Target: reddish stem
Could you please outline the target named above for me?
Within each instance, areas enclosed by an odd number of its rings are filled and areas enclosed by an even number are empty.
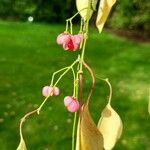
[[[87,105],[89,102],[89,100],[92,94],[94,88],[95,82],[95,77],[93,71],[88,64],[83,61],[83,63],[84,67],[88,70],[90,74],[92,79],[92,83],[89,94],[86,100]]]
[[[80,106],[82,106],[83,96],[83,76],[81,72],[79,75],[79,93],[80,91],[79,98]],[[81,110],[81,107],[80,108]]]

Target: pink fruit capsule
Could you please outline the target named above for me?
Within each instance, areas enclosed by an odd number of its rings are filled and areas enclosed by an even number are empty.
[[[78,49],[79,46],[80,45],[74,42],[74,38],[71,38],[74,36],[69,36],[71,37],[67,39],[63,44],[64,51],[65,50],[69,50],[74,51]]]
[[[63,33],[59,34],[56,40],[57,44],[61,45],[65,43],[66,41],[70,39],[70,34],[66,33]]]
[[[53,87],[53,94],[54,96],[58,96],[60,92],[59,88],[57,87]]]
[[[58,87],[48,86],[44,86],[46,87],[43,87],[42,91],[42,95],[46,97],[50,95],[49,94],[52,96],[58,96],[60,92]]]
[[[74,47],[73,43],[71,39],[70,39],[65,43],[63,45],[64,50],[70,50],[74,49]]]
[[[44,86],[46,87],[43,87],[42,91],[42,95],[46,97],[50,94],[52,97],[53,93],[53,87],[49,86]]]
[[[73,112],[74,112],[78,111],[79,107],[79,102],[77,100],[73,100],[75,101],[71,101],[73,102],[67,107],[68,111]]]
[[[78,35],[74,35],[71,37],[74,44],[80,44],[81,40],[81,37]]]
[[[74,112],[78,111],[79,107],[79,102],[74,98],[70,96],[68,96],[64,98],[64,104],[67,108],[68,111],[73,112]]]
[[[71,104],[72,100],[73,100],[71,96],[66,96],[64,99],[64,105],[67,107]]]

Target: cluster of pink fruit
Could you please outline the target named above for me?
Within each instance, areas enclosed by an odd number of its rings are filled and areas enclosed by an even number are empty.
[[[57,43],[58,45],[62,45],[63,49],[66,50],[76,51],[77,50],[80,48],[80,45],[82,41],[84,38],[84,34],[82,33],[77,34],[73,35],[67,32],[65,32],[60,34],[59,34],[57,38]]]
[[[64,105],[66,106],[67,110],[71,112],[75,112],[79,110],[80,104],[79,106],[79,101],[75,98],[71,96],[66,96],[64,99]],[[44,86],[46,87],[43,87],[42,91],[42,95],[46,97],[51,96],[58,96],[60,92],[60,91],[58,87],[48,86]]]

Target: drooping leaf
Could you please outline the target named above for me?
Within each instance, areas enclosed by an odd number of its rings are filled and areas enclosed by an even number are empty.
[[[101,0],[99,5],[97,18],[96,23],[97,29],[98,27],[99,32],[101,32],[106,21],[111,9],[114,4],[115,4],[116,0]]]
[[[21,138],[19,145],[17,149],[18,150],[27,150],[25,142],[23,138]]]
[[[91,7],[93,6],[90,6],[88,10],[89,2],[89,0],[76,0],[76,3],[77,9],[79,12],[81,16],[84,20],[90,19],[93,13],[93,11]],[[95,4],[94,1],[93,4]],[[92,7],[96,8],[95,7],[95,6]],[[91,3],[90,5],[92,5]]]
[[[111,150],[115,145],[115,144],[120,137],[121,136],[123,127],[122,122],[119,116],[116,112],[111,106],[109,103],[108,103],[104,109],[101,115],[101,117],[98,123],[98,128],[101,133],[102,133],[104,140],[104,146],[105,150]]]
[[[85,104],[82,108],[81,114],[79,119],[77,131],[77,137],[76,146],[76,150],[103,150],[103,139],[102,135],[98,129],[97,128],[97,127],[92,119],[88,109],[88,106],[86,105]]]

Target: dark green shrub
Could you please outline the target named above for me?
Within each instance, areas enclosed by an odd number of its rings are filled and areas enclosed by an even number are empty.
[[[136,29],[144,31],[150,32],[150,4],[149,0],[121,0],[117,2],[116,8],[113,13],[111,18],[110,18],[109,22],[112,27],[123,28]]]

